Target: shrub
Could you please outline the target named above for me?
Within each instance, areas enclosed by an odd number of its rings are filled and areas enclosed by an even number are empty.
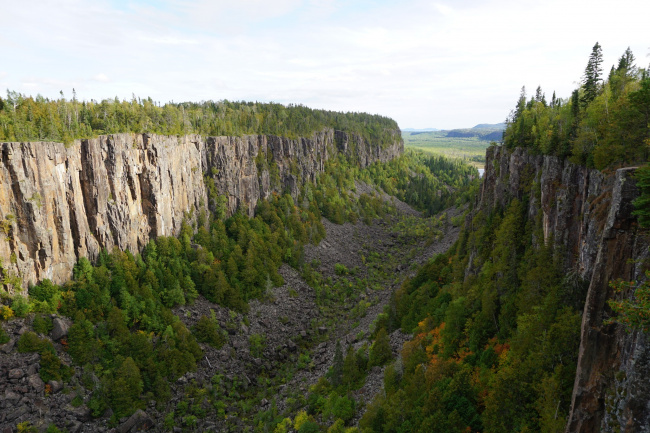
[[[257,357],[262,356],[263,351],[265,347],[266,339],[264,335],[260,334],[253,334],[249,337],[250,351],[252,356]]]
[[[298,431],[300,433],[319,433],[320,429],[318,425],[313,421],[309,420],[302,424],[302,425]]]
[[[48,334],[52,330],[53,326],[51,317],[38,314],[40,315],[35,316],[32,326],[35,331],[40,334]]]
[[[35,333],[31,331],[27,331],[21,335],[17,343],[18,352],[24,353],[27,352],[39,352],[49,347],[52,348],[51,344],[47,339],[41,338]]]
[[[336,263],[335,266],[335,273],[338,275],[345,275],[349,273],[349,271],[345,265],[338,263]]]
[[[8,320],[12,317],[14,316],[14,312],[9,306],[5,306],[4,305],[0,306],[0,318],[3,320]]]
[[[38,284],[39,285],[34,286],[29,289],[29,295],[39,301],[50,302],[58,292],[58,287],[52,283],[49,279],[45,279]]]
[[[221,332],[219,326],[214,319],[211,319],[204,315],[203,315],[196,324],[192,327],[192,331],[199,342],[207,343],[216,348],[222,347],[225,342],[225,339]]]
[[[56,354],[49,350],[43,350],[41,355],[39,375],[44,382],[47,382],[51,380],[55,380],[60,381],[60,380],[67,381],[72,375],[72,368],[63,364]]]
[[[646,166],[636,170],[635,177],[637,181],[637,186],[642,194],[633,202],[635,209],[634,213],[638,218],[639,224],[643,227],[650,227],[650,166]]]
[[[11,306],[16,316],[21,317],[25,317],[30,311],[30,306],[28,301],[25,297],[21,296],[16,296],[13,301]]]

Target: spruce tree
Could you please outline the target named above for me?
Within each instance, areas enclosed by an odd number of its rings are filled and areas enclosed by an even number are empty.
[[[587,105],[592,101],[593,101],[598,94],[600,87],[599,82],[600,84],[602,73],[602,64],[603,60],[602,53],[602,49],[598,42],[596,42],[592,49],[583,79],[583,88],[584,92],[581,101],[585,107]]]
[[[635,75],[637,71],[636,65],[634,64],[635,58],[629,46],[620,58],[617,66],[616,71],[619,72],[623,71],[624,74],[629,77]]]

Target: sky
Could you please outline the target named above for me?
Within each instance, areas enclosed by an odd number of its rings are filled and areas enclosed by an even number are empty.
[[[0,0],[0,88],[49,98],[72,97],[72,88],[80,100],[115,98],[130,100],[134,96],[162,101],[238,100],[302,104],[313,108],[381,114],[395,119],[402,128],[459,128],[505,121],[524,85],[530,97],[540,85],[549,100],[554,90],[558,97],[567,98],[579,84],[594,43],[602,45],[605,74],[629,45],[641,67],[649,67],[650,33],[646,20],[650,13],[649,0],[587,1],[557,0],[444,0],[436,1],[414,0],[145,0],[141,1],[47,0]]]

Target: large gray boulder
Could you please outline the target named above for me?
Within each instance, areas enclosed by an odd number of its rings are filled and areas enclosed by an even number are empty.
[[[52,340],[56,341],[68,335],[70,324],[67,320],[58,317],[53,319],[53,328],[51,332],[51,336]]]

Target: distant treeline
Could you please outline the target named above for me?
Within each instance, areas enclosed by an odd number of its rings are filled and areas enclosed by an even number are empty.
[[[447,137],[454,137],[465,138],[476,137],[480,140],[489,141],[501,141],[503,137],[503,130],[476,129],[455,129],[447,132]]]
[[[384,116],[361,113],[347,113],[313,109],[300,105],[285,105],[273,103],[217,101],[170,103],[162,105],[149,98],[141,99],[134,96],[131,100],[107,99],[100,101],[78,101],[75,92],[69,101],[63,95],[58,99],[48,99],[39,95],[35,98],[8,90],[6,99],[0,98],[0,141],[56,141],[68,143],[77,138],[90,138],[98,135],[127,132],[178,135],[194,133],[210,136],[239,136],[247,134],[267,134],[290,137],[308,136],[327,127],[360,135],[374,143],[384,145],[394,141],[398,127],[395,121]]]
[[[603,76],[601,65],[603,60],[600,44],[596,43],[592,50],[580,87],[576,89],[568,100],[557,98],[554,93],[549,103],[540,87],[531,99],[527,101],[524,87],[517,104],[507,120],[507,128],[504,135],[504,144],[510,148],[521,146],[537,152],[571,158],[572,162],[602,169],[615,164],[628,164],[648,161],[650,146],[650,77],[647,69],[638,68],[635,64],[635,58],[629,48],[623,53],[617,64],[612,67],[607,77]]]

